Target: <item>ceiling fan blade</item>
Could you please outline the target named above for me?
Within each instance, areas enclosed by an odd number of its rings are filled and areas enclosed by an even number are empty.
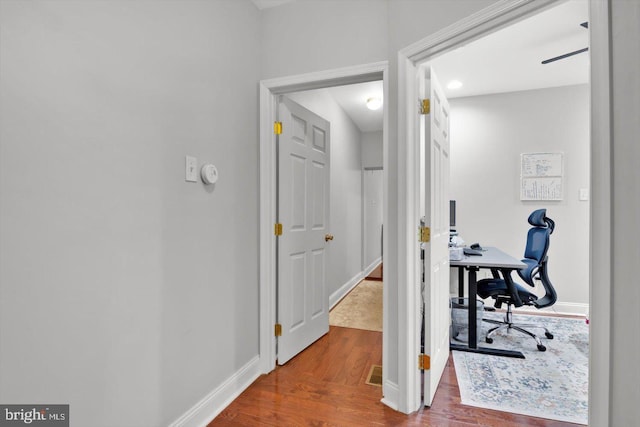
[[[571,52],[555,57],[545,60],[544,60],[540,63],[545,64],[546,64],[563,59],[575,55],[585,52],[586,52],[590,49],[588,47],[586,48],[581,49]]]

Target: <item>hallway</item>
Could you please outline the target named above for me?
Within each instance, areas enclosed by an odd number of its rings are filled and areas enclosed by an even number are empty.
[[[461,405],[453,361],[450,357],[431,408],[407,415],[394,411],[380,402],[382,388],[365,384],[371,365],[381,365],[382,333],[378,332],[331,326],[330,332],[285,365],[258,379],[214,420],[207,426],[373,426],[480,426],[520,427],[525,426],[548,427],[574,426],[576,424],[565,423]]]

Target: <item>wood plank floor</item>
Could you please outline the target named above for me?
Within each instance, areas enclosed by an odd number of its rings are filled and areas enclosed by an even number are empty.
[[[207,426],[408,426],[467,427],[471,426],[520,427],[525,426],[546,427],[577,426],[573,424],[536,418],[461,405],[460,398],[452,357],[450,357],[432,406],[410,415],[403,415],[380,403],[382,388],[365,384],[371,365],[381,365],[382,334],[378,332],[331,326],[329,333],[290,361],[287,365],[259,378]]]
[[[368,280],[375,280],[382,281],[383,277],[383,264],[381,263],[365,278]]]

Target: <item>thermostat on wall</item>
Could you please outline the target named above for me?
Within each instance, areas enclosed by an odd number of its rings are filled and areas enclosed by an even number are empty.
[[[218,171],[216,167],[212,164],[204,164],[201,169],[201,175],[202,179],[205,184],[213,184],[217,181],[218,177]]]

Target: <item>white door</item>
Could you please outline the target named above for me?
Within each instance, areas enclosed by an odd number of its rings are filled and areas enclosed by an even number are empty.
[[[421,213],[430,229],[430,242],[421,244],[424,251],[424,273],[423,293],[425,326],[424,331],[424,353],[430,356],[430,369],[425,370],[424,387],[424,405],[430,406],[449,356],[449,327],[450,323],[449,304],[449,176],[450,170],[449,105],[433,69],[428,67],[420,69],[418,86],[421,92],[420,97],[430,99],[430,113],[422,116],[420,126],[421,161],[422,181]]]
[[[282,224],[282,234],[278,239],[278,261],[277,317],[283,333],[278,339],[278,364],[282,365],[329,331],[329,298],[326,280],[328,236],[329,232],[329,122],[290,100],[284,97],[278,104],[278,116],[283,128],[278,140],[278,223]]]

